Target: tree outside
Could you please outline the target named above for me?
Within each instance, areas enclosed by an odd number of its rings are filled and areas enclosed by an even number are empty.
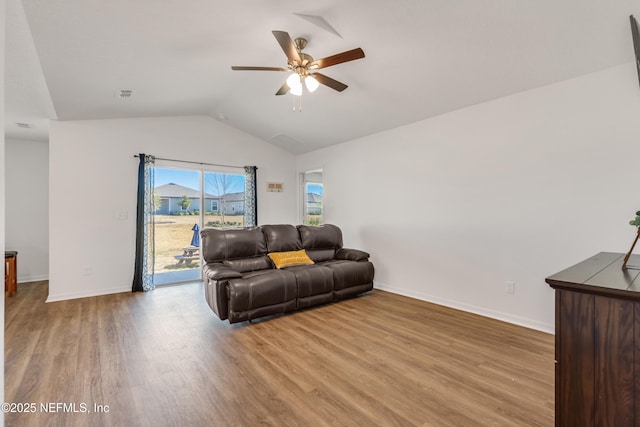
[[[187,211],[191,203],[191,199],[190,199],[185,195],[184,194],[178,203],[178,204],[181,208],[183,211]]]
[[[213,189],[216,195],[220,196],[218,208],[218,212],[221,217],[222,224],[226,223],[225,216],[226,210],[227,208],[225,195],[231,191],[232,181],[229,174],[215,173],[209,173],[205,174],[206,181],[205,188],[209,189]]]
[[[153,212],[157,212],[161,207],[162,200],[160,196],[156,193],[154,191],[153,196]]]

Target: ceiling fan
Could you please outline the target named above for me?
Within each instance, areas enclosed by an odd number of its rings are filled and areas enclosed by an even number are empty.
[[[316,70],[366,57],[361,47],[316,60],[302,51],[307,45],[307,40],[303,38],[292,39],[286,31],[271,31],[287,56],[288,62],[287,68],[275,67],[245,66],[231,66],[232,70],[282,71],[291,71],[292,73],[282,87],[277,91],[275,95],[283,95],[289,92],[298,96],[302,95],[302,82],[310,92],[315,91],[320,83],[340,92],[344,91],[349,86],[314,70]]]

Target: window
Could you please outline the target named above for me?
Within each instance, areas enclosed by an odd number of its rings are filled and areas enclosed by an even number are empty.
[[[314,171],[309,171],[302,174],[303,178],[303,201],[304,223],[308,225],[318,225],[323,223],[323,215],[324,211],[323,200],[323,174],[322,170],[318,170]]]
[[[218,212],[219,210],[219,205],[218,200],[211,200],[211,207],[210,211],[213,212]]]

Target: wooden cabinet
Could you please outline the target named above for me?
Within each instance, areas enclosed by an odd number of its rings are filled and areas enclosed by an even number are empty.
[[[5,289],[8,293],[8,297],[12,297],[17,290],[17,259],[18,251],[5,251]]]
[[[623,254],[602,252],[545,280],[556,292],[556,334],[555,425],[565,427],[610,427],[640,426],[640,269],[630,268],[622,270]],[[627,266],[640,266],[640,257],[633,255]]]

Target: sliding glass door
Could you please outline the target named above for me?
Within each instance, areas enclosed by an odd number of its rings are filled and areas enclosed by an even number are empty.
[[[161,285],[197,281],[201,279],[200,230],[204,227],[245,227],[245,175],[224,170],[186,169],[181,164],[180,168],[155,166],[154,171],[155,178],[154,193],[154,233],[155,239],[153,251],[154,255],[154,284]]]

